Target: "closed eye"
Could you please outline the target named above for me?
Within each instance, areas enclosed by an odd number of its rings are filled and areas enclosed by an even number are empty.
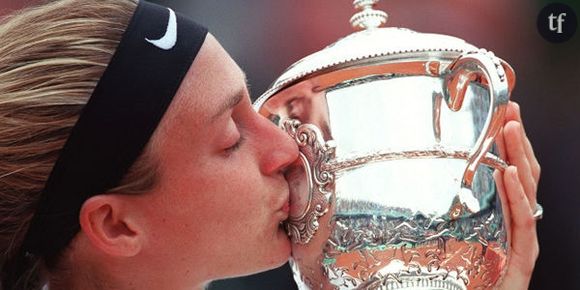
[[[239,139],[236,142],[236,143],[229,147],[225,149],[224,148],[224,152],[229,156],[230,155],[239,149],[245,140],[244,136],[242,134]]]

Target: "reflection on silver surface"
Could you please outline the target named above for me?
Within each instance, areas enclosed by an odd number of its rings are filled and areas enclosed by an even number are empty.
[[[499,60],[490,52],[483,50],[476,52],[469,52],[462,55],[449,66],[449,72],[444,83],[446,93],[442,96],[447,100],[448,107],[455,112],[459,111],[462,107],[468,86],[471,82],[483,79],[487,80],[488,84],[490,104],[486,115],[485,122],[476,142],[468,159],[468,163],[462,179],[462,190],[471,190],[471,186],[475,172],[480,161],[485,155],[502,125],[509,96],[508,93],[508,86],[505,72]]]
[[[300,159],[286,173],[291,192],[291,212],[286,227],[294,243],[291,263],[299,289],[490,289],[500,281],[505,271],[508,258],[508,240],[494,172],[503,170],[507,166],[493,142],[503,122],[505,107],[514,84],[514,73],[510,66],[485,50],[479,50],[457,38],[433,34],[423,34],[396,28],[376,28],[378,15],[360,26],[367,29],[353,34],[291,66],[255,104],[258,112],[274,121],[296,141],[300,149]],[[355,4],[371,15],[373,0],[356,0]]]
[[[502,170],[507,166],[494,150],[485,153],[473,178],[472,195],[463,196],[461,202],[471,209],[458,215],[453,208],[471,152],[482,132],[490,105],[488,89],[474,82],[467,88],[462,107],[456,112],[433,100],[433,95],[444,95],[444,79],[430,76],[373,77],[340,84],[317,93],[306,83],[301,83],[283,93],[294,97],[274,111],[284,127],[300,144],[302,160],[287,176],[290,182],[292,207],[288,228],[293,240],[301,244],[293,247],[293,266],[303,289],[399,289],[403,288],[448,289],[472,289],[490,287],[499,280],[507,261],[507,243],[501,210],[493,176],[494,170]],[[323,183],[314,181],[313,172],[324,172],[334,181]],[[308,133],[299,140],[295,137],[299,131]],[[332,155],[324,154],[322,148],[332,148]],[[432,129],[435,118],[439,124],[439,130]],[[311,207],[322,209],[326,211],[307,211]],[[281,99],[274,99],[270,105]]]

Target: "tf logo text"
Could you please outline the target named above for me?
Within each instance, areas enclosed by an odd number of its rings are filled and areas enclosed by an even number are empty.
[[[577,20],[575,12],[572,7],[562,3],[552,3],[543,8],[540,12],[537,19],[537,27],[540,34],[543,38],[551,42],[556,43],[564,42],[572,38],[576,31],[577,25]]]

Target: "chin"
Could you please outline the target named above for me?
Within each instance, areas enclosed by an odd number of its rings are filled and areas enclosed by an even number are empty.
[[[256,254],[254,262],[256,267],[253,272],[261,272],[277,268],[285,264],[288,260],[291,254],[291,242],[286,232],[281,225],[275,225],[275,228],[270,228],[271,232],[269,234],[262,236],[252,244],[259,247],[252,247],[252,251]]]
[[[241,271],[232,273],[218,279],[240,277],[255,274],[274,269],[280,267],[286,263],[291,253],[291,247],[290,242],[287,238],[287,236],[282,236],[281,234],[277,234],[274,238],[266,241],[263,240],[256,244],[262,245],[258,248],[247,249],[254,254],[250,258],[242,259],[238,265],[238,266],[242,265],[242,267],[236,269]],[[280,232],[286,235],[284,231]]]
[[[291,243],[289,238],[287,234],[284,229],[280,226],[277,231],[274,242],[272,240],[272,250],[270,258],[271,263],[270,268],[276,268],[285,264],[288,260],[291,254]]]
[[[287,259],[290,256],[291,252],[291,242],[289,237],[286,231],[281,227],[278,230],[278,235],[279,241],[281,245],[281,248],[283,248],[283,252],[285,253]]]
[[[285,264],[288,260],[291,252],[291,248],[289,244],[281,246],[278,245],[274,246],[272,241],[272,246],[267,249],[262,249],[262,254],[259,259],[257,259],[253,262],[255,267],[247,267],[243,268],[247,271],[251,269],[250,271],[238,276],[244,276],[258,273],[278,268]]]

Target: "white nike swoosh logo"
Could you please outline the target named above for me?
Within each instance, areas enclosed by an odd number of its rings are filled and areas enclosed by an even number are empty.
[[[169,8],[167,8],[169,11],[169,19],[166,31],[164,36],[159,39],[155,40],[151,40],[145,37],[145,40],[159,48],[165,50],[170,50],[175,46],[177,38],[177,25],[176,16],[173,10]]]

